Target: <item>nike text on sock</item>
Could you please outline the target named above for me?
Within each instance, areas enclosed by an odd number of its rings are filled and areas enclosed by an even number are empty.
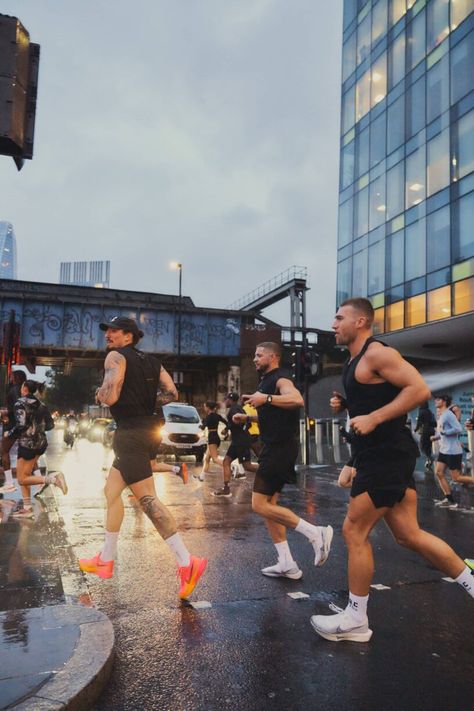
[[[175,555],[177,562],[180,567],[187,567],[190,563],[190,554],[183,541],[179,533],[176,533],[171,536],[165,540],[166,544],[168,545]]]
[[[474,598],[474,576],[470,568],[467,565],[462,572],[455,580],[458,584],[462,586],[470,596]]]
[[[359,596],[352,594],[354,593],[349,592],[349,601],[346,609],[350,612],[351,616],[358,622],[364,622],[367,616],[367,610],[368,596]]]
[[[106,531],[105,536],[104,545],[100,554],[100,557],[103,562],[108,562],[112,560],[116,557],[119,532],[112,532]]]

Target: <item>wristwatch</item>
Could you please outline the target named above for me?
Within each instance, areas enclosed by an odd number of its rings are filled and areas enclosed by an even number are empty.
[[[266,401],[268,404],[272,404],[273,398],[273,396],[272,395],[268,395]]]

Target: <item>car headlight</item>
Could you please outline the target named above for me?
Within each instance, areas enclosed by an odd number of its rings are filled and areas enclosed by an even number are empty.
[[[166,428],[162,427],[159,431],[160,436],[168,436],[169,433],[167,429],[166,431]]]

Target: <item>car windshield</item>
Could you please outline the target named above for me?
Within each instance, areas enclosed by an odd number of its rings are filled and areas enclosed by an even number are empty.
[[[191,423],[195,424],[201,421],[195,408],[191,406],[181,406],[165,405],[163,409],[166,422],[183,423]]]

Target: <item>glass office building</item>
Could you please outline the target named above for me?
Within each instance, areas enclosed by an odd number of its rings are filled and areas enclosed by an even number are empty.
[[[351,296],[368,296],[376,309],[376,332],[387,333],[474,312],[474,0],[345,0],[343,45],[337,303]]]
[[[0,221],[0,278],[9,279],[17,279],[17,266],[16,241],[13,226],[10,222],[4,221]]]

